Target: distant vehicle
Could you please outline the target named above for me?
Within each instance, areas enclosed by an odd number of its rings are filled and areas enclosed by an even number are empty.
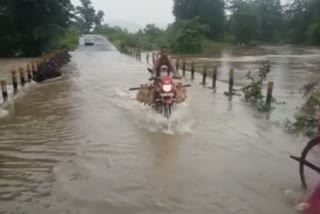
[[[85,46],[90,46],[95,45],[95,41],[93,37],[93,36],[90,35],[86,35],[84,38],[84,42]]]

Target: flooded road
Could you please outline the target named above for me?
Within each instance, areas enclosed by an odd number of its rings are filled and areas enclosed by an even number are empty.
[[[63,68],[67,73],[63,78],[41,84],[33,84],[19,97],[5,109],[8,113],[7,117],[0,120],[0,213],[40,213],[49,214],[64,213],[68,214],[107,213],[118,214],[127,213],[148,214],[153,213],[192,214],[196,213],[251,214],[282,214],[295,213],[294,205],[284,193],[288,190],[299,190],[298,166],[287,157],[289,153],[297,154],[303,146],[303,139],[288,135],[263,116],[259,115],[236,96],[231,102],[223,95],[223,88],[227,86],[219,82],[220,92],[215,94],[196,83],[188,90],[189,98],[188,102],[178,107],[169,121],[151,112],[148,107],[135,102],[135,92],[129,92],[128,88],[144,82],[148,76],[146,69],[147,65],[116,52],[103,38],[97,37],[98,43],[96,48],[80,46],[78,50],[72,53],[72,62]]]

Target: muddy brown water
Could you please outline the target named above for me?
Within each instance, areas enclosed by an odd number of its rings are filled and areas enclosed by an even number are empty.
[[[94,47],[81,47],[72,54],[72,61],[62,69],[67,72],[62,78],[40,84],[31,84],[3,110],[8,113],[0,121],[0,213],[110,213],[118,214],[183,213],[264,214],[277,213],[282,214],[295,213],[294,204],[285,194],[288,190],[299,191],[300,184],[297,165],[287,157],[289,153],[298,154],[304,144],[304,139],[289,135],[274,123],[288,107],[282,106],[268,116],[260,115],[237,96],[230,102],[222,93],[227,86],[222,82],[218,83],[218,93],[215,94],[199,85],[200,77],[193,83],[193,87],[188,90],[189,100],[177,108],[169,122],[135,101],[135,93],[127,91],[129,87],[133,87],[145,81],[147,77],[146,64],[120,54],[113,49],[107,41],[97,35],[98,44]],[[277,91],[284,97],[291,97],[291,77],[299,83],[301,78],[311,75],[318,76],[312,71],[307,71],[308,75],[303,75],[298,69],[289,73],[272,73],[272,77],[279,80]],[[279,61],[286,61],[285,57],[279,57]]]

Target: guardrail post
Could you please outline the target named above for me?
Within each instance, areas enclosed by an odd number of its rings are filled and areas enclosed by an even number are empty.
[[[266,101],[266,105],[269,106],[271,105],[273,96],[272,97],[273,91],[274,83],[273,81],[269,81],[268,84],[267,94]]]
[[[229,93],[228,91],[230,97],[231,96],[233,95],[233,91],[234,79],[234,69],[230,69],[229,74]]]
[[[4,102],[8,100],[8,96],[7,85],[5,80],[1,80],[0,82],[2,93],[3,100]]]
[[[191,80],[194,80],[195,66],[194,62],[192,60],[191,69]]]
[[[28,82],[31,82],[32,78],[31,67],[30,69],[30,64],[27,64],[27,70]]]
[[[38,69],[38,67],[37,63],[33,62],[32,65],[32,72],[33,78],[36,74]]]
[[[20,68],[19,71],[20,78],[20,82],[21,86],[24,86],[26,82],[25,79],[23,68]]]
[[[207,71],[206,65],[203,69],[203,73],[202,84],[205,85],[206,85]]]
[[[184,58],[182,67],[183,73],[183,77],[185,77],[186,71],[186,62]]]
[[[14,93],[15,95],[18,91],[18,88],[17,75],[15,70],[12,70],[12,81]]]
[[[217,75],[217,68],[218,70],[217,66],[214,66],[213,74],[212,79],[212,88],[215,89],[216,89],[216,85]]]
[[[176,62],[176,72],[179,72],[179,59],[177,57]]]

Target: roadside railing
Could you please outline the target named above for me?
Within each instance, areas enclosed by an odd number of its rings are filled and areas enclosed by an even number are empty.
[[[188,71],[190,74],[190,80],[193,81],[195,80],[195,73],[202,75],[202,80],[200,84],[207,87],[208,81],[208,76],[212,77],[211,78],[211,86],[206,88],[212,89],[215,93],[217,91],[217,87],[218,65],[214,63],[210,62],[196,62],[191,59],[189,59],[176,57],[172,60],[175,62],[175,67],[178,72],[182,72],[182,77],[186,77]],[[225,91],[224,94],[231,97],[237,94],[234,85],[235,75],[236,71],[230,67],[228,77],[228,91]],[[270,107],[273,100],[273,92],[274,82],[269,80],[267,88],[265,105]],[[158,54],[153,52],[151,53],[146,53],[145,55],[147,64],[154,64]],[[125,54],[138,60],[138,61],[142,61],[142,56],[141,52],[137,52],[130,50],[123,54]]]

